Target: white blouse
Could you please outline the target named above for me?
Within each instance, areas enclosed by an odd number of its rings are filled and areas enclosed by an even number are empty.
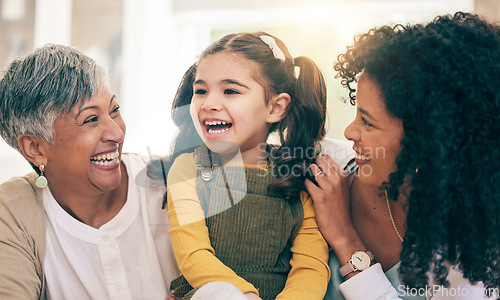
[[[136,184],[136,177],[146,166],[144,159],[140,155],[122,154],[122,160],[126,167],[129,178],[128,194],[127,201],[119,213],[111,220],[97,229],[80,222],[67,213],[56,201],[48,188],[44,189],[43,197],[46,215],[48,220],[46,228],[46,255],[44,259],[44,267],[50,299],[165,299],[168,295],[170,283],[179,273],[169,237],[167,211],[161,208],[165,188],[162,183],[155,187],[146,187],[146,184]]]
[[[492,290],[492,297],[486,297],[486,290],[482,284],[472,285],[457,268],[450,268],[447,278],[449,285],[448,287],[438,286],[428,286],[421,288],[412,288],[398,285],[397,289],[391,285],[391,283],[384,273],[380,264],[376,264],[345,281],[339,287],[345,299],[362,300],[362,299],[381,300],[408,299],[430,299],[434,300],[455,299],[465,300],[496,299],[498,296],[498,289]]]

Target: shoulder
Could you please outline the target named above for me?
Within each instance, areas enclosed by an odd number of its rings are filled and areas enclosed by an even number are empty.
[[[195,178],[196,173],[195,169],[196,169],[194,162],[194,153],[193,152],[189,153],[185,153],[178,156],[174,161],[168,173],[167,182],[169,184],[175,183],[181,181],[192,178]]]
[[[43,275],[43,259],[45,255],[45,235],[46,225],[45,212],[43,206],[41,189],[36,188],[34,184],[37,177],[37,173],[33,172],[23,177],[16,177],[0,185],[0,276],[2,281],[1,294],[23,296],[30,299],[40,298],[45,299],[45,279]]]
[[[37,203],[37,191],[35,186],[35,182],[37,175],[35,172],[32,172],[22,177],[15,177],[1,184],[0,185],[0,207],[12,207],[28,205],[32,205]]]
[[[442,299],[441,297],[445,298],[449,293],[453,289],[457,290],[461,290],[463,295],[470,295],[481,296],[485,295],[487,291],[483,283],[479,282],[473,285],[468,279],[464,277],[464,274],[459,265],[455,265],[453,266],[449,266],[447,279],[449,283],[448,288],[444,288],[437,290],[432,299]],[[498,293],[498,288],[496,291],[497,295],[492,295],[491,298],[484,297],[479,299],[495,299],[499,296]]]
[[[42,237],[45,231],[45,215],[41,191],[35,185],[35,181],[38,175],[34,172],[22,177],[15,177],[0,185],[0,223],[7,224],[7,227],[1,226],[2,230],[11,230],[14,228],[20,228],[27,231],[34,237]],[[0,233],[2,236],[7,233],[4,231]],[[43,241],[39,246],[44,245]]]
[[[325,138],[320,142],[321,148],[321,154],[327,154],[333,158],[339,165],[343,167],[346,166],[349,161],[354,157],[355,153],[352,147],[352,142],[344,141],[339,140],[330,138]]]
[[[184,153],[178,156],[174,161],[172,168],[179,168],[189,166],[194,166],[194,152],[190,152],[192,153]]]

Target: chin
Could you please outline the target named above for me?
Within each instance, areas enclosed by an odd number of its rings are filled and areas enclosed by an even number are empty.
[[[220,154],[234,154],[239,153],[240,149],[238,145],[234,143],[225,141],[210,141],[207,143],[207,147],[213,152]]]
[[[110,177],[104,178],[107,180],[102,180],[99,186],[101,190],[109,192],[110,191],[116,190],[120,185],[122,181],[121,178],[123,175],[120,171],[119,173],[113,176],[108,176]]]

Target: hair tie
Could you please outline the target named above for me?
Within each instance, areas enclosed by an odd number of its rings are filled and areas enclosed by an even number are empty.
[[[260,36],[260,39],[269,46],[272,51],[275,58],[280,60],[285,61],[285,56],[281,49],[280,49],[276,43],[275,39],[269,36]]]

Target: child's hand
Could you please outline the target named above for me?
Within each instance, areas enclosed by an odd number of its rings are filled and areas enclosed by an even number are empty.
[[[176,294],[170,293],[166,299],[167,300],[181,300],[182,298],[175,295]]]
[[[261,300],[261,298],[256,294],[252,292],[248,292],[250,293],[245,293],[246,298],[250,300]]]

